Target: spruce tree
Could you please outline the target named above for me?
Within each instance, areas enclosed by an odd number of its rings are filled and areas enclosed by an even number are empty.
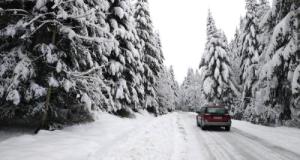
[[[0,55],[0,64],[1,68],[0,79],[0,110],[1,118],[11,123],[20,122],[35,126],[42,123],[46,127],[55,123],[65,124],[90,120],[92,119],[92,111],[99,109],[109,109],[111,97],[107,94],[108,88],[103,81],[102,70],[102,65],[105,65],[106,53],[113,48],[111,35],[107,29],[107,25],[105,21],[105,14],[107,11],[108,2],[104,1],[70,1],[66,2],[58,1],[19,1],[13,0],[9,1],[1,2]],[[21,119],[26,121],[19,121]]]
[[[160,75],[158,81],[157,93],[158,99],[159,109],[159,113],[164,114],[175,110],[176,100],[176,96],[175,91],[173,87],[174,83],[172,79],[172,75],[169,71],[167,67],[166,66],[163,70],[163,72],[160,72]]]
[[[271,28],[274,25],[269,45],[263,57],[266,62],[262,67],[260,74],[259,89],[256,98],[259,103],[257,106],[262,106],[258,109],[262,123],[277,123],[296,118],[297,117],[295,111],[296,106],[294,105],[297,98],[293,97],[293,80],[297,79],[293,75],[297,74],[296,69],[300,62],[297,50],[297,9],[300,5],[298,1],[294,1],[276,0],[272,9],[270,17],[276,24],[270,24]]]
[[[198,70],[194,71],[193,69],[189,69],[186,77],[185,78],[185,79],[180,87],[180,101],[178,109],[180,109],[186,111],[195,111],[204,105],[204,104],[205,99],[204,98],[203,89],[201,84],[202,78]]]
[[[180,109],[185,111],[189,111],[191,109],[192,105],[192,98],[191,93],[192,95],[191,88],[193,87],[195,74],[193,69],[191,68],[189,68],[187,72],[187,75],[184,80],[180,87]]]
[[[299,111],[300,107],[299,108],[300,104],[300,63],[297,68],[296,68],[293,76],[292,85],[292,92],[294,100],[292,106],[293,104],[293,109],[298,109]],[[295,113],[296,118],[298,115],[299,117],[299,113]],[[296,112],[295,110],[294,112]]]
[[[144,105],[150,112],[156,112],[158,108],[156,91],[155,87],[157,86],[157,79],[159,78],[159,74],[163,68],[163,58],[161,48],[161,44],[159,35],[154,32],[152,23],[149,11],[148,2],[147,0],[138,0],[135,5],[135,10],[134,17],[136,21],[136,28],[139,39],[140,53],[141,51],[142,59],[144,66],[144,72],[143,79],[144,77],[145,99]]]
[[[232,76],[232,71],[229,62],[227,41],[223,32],[217,29],[213,17],[209,11],[207,22],[207,41],[202,59],[200,65],[200,69],[203,74],[203,89],[205,96],[206,101],[209,103],[223,103],[229,106],[232,102],[231,97],[238,93],[235,83]]]
[[[242,38],[242,48],[240,52],[241,60],[241,71],[240,80],[243,85],[243,91],[242,95],[243,107],[245,109],[250,108],[252,107],[253,97],[255,87],[254,86],[258,79],[258,63],[260,54],[259,47],[258,35],[259,31],[258,27],[257,8],[257,4],[256,0],[246,0],[246,12],[245,25],[243,29]]]
[[[110,30],[114,40],[114,48],[108,54],[108,65],[105,72],[105,79],[110,83],[111,87],[111,94],[114,98],[114,108],[113,112],[121,115],[130,113],[133,110],[138,110],[141,105],[140,99],[142,99],[144,90],[142,86],[142,77],[143,69],[141,59],[142,58],[138,50],[137,44],[138,36],[135,27],[135,23],[133,17],[133,7],[129,0],[116,0],[114,1],[109,1],[109,13],[112,13],[107,15],[107,21],[109,22]]]
[[[179,93],[180,95],[179,91],[180,93],[179,89],[179,85],[177,81],[175,79],[175,75],[174,71],[173,66],[170,66],[170,67],[168,71],[170,75],[171,86],[174,93],[175,103],[175,105],[176,109],[179,105],[179,95],[180,97]]]

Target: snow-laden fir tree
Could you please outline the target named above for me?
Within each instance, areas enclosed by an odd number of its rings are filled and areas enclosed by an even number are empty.
[[[197,69],[196,73],[192,68],[188,69],[187,75],[184,80],[181,86],[180,87],[180,93],[179,106],[177,107],[179,110],[188,111],[195,111],[199,108],[204,105],[204,98],[203,89],[201,83],[201,76],[198,71]]]
[[[259,51],[262,55],[264,53],[267,48],[267,46],[269,43],[271,35],[271,29],[269,24],[273,22],[270,21],[272,21],[269,17],[270,12],[271,14],[271,8],[268,0],[259,0],[259,2],[257,8],[257,16],[258,22],[257,20],[258,29],[258,33],[257,38],[259,42]],[[264,59],[260,57],[259,61],[261,61],[258,63],[262,63],[263,60]]]
[[[234,37],[232,41],[230,42],[229,47],[229,52],[228,56],[230,61],[230,65],[232,69],[233,73],[234,78],[235,76],[235,81],[238,82],[240,81],[240,78],[239,78],[241,71],[240,65],[241,61],[241,59],[239,55],[241,47],[240,43],[241,41],[240,31],[237,29],[236,29]]]
[[[256,113],[260,116],[254,120],[265,124],[282,122],[291,119],[297,121],[297,112],[299,112],[297,98],[298,100],[297,93],[293,90],[293,86],[297,86],[297,66],[299,66],[299,47],[297,43],[298,21],[297,15],[299,12],[300,1],[273,0],[273,5],[269,19],[272,19],[272,23],[269,24],[272,29],[272,33],[269,44],[264,54],[262,55],[265,63],[263,65],[260,72],[259,86],[256,96]]]
[[[146,21],[145,24],[150,23],[151,28],[143,28],[134,17],[133,6],[129,0],[100,0],[80,1],[58,0],[47,0],[25,1],[10,0],[0,2],[0,114],[1,122],[13,124],[18,123],[35,126],[42,124],[46,125],[58,123],[63,124],[92,120],[94,111],[101,110],[118,114],[122,114],[148,106],[153,107],[145,101],[145,97],[151,97],[153,101],[157,102],[156,89],[157,85],[156,80],[162,67],[163,59],[159,37],[153,31],[151,22]],[[149,36],[142,35],[142,29],[149,32]],[[157,111],[158,104],[153,111]],[[136,29],[139,28],[139,35]]]
[[[242,35],[242,43],[241,41],[242,48],[240,52],[241,60],[241,65],[242,72],[241,70],[240,80],[243,85],[242,97],[243,109],[249,109],[251,110],[253,106],[253,96],[255,87],[254,86],[258,79],[258,65],[259,57],[261,52],[259,49],[259,44],[258,35],[259,31],[258,24],[257,10],[258,12],[257,5],[257,1],[255,0],[246,0],[246,16],[244,22],[244,26]],[[248,117],[252,115],[250,115],[243,115],[247,118]],[[246,112],[250,114],[252,113],[250,112]]]
[[[110,31],[114,39],[116,46],[108,54],[108,65],[104,74],[105,78],[111,87],[111,94],[114,98],[114,111],[118,114],[126,114],[129,112],[137,110],[140,108],[144,94],[144,89],[142,84],[143,66],[141,59],[142,59],[142,55],[139,53],[138,46],[138,36],[135,27],[135,22],[133,16],[133,6],[129,0],[117,0],[113,1],[109,1],[109,8],[107,18],[110,27]]]
[[[240,28],[241,29],[236,29],[235,36],[234,34],[234,39],[230,42],[229,46],[229,50],[228,55],[230,61],[229,62],[232,69],[232,74],[233,78],[237,85],[237,88],[242,88],[242,85],[240,81],[240,75],[242,71],[240,66],[241,62],[241,58],[239,55],[240,52],[242,47],[241,43],[242,41],[241,37],[241,33],[242,29]],[[242,119],[244,110],[243,111],[243,107],[241,107],[242,103],[241,98],[242,100],[241,94],[237,95],[239,96],[234,97],[234,102],[233,100],[234,105],[232,105],[231,110],[232,114],[235,119]]]
[[[149,11],[148,0],[138,0],[135,5],[135,10],[134,17],[136,21],[136,28],[139,39],[139,45],[141,54],[143,58],[142,59],[144,66],[144,72],[143,79],[144,77],[145,99],[144,105],[150,112],[157,112],[157,107],[158,107],[156,91],[157,80],[159,75],[163,68],[163,58],[161,48],[161,44],[159,35],[154,32],[152,23]]]
[[[174,73],[171,73],[172,70],[171,70],[166,67],[163,70],[163,72],[160,72],[159,80],[158,78],[157,93],[159,106],[159,112],[162,113],[167,113],[175,110],[177,98],[176,92],[174,86]]]
[[[294,107],[295,105],[295,110],[293,114],[294,114],[295,117],[299,117],[300,115],[300,106],[299,108],[300,104],[300,65],[297,65],[299,66],[295,69],[292,82],[292,86],[293,102]]]
[[[228,53],[228,46],[227,41],[223,32],[217,29],[213,17],[209,11],[207,22],[207,41],[203,55],[200,65],[200,69],[203,75],[203,89],[205,97],[207,103],[221,103],[225,104],[229,106],[232,105],[232,97],[240,93],[237,89],[229,62]]]
[[[92,119],[91,113],[99,107],[102,109],[110,110],[112,97],[108,93],[110,89],[104,84],[102,73],[102,66],[107,64],[107,55],[114,47],[116,43],[109,31],[105,20],[109,5],[107,1],[55,1],[49,0],[23,1],[14,0],[1,2],[0,14],[1,18],[0,39],[0,108],[1,122],[20,123],[35,126],[41,123],[73,123]]]
[[[189,111],[191,107],[192,109],[192,104],[191,104],[193,100],[192,101],[192,96],[189,95],[193,94],[191,92],[191,87],[193,86],[194,78],[194,70],[190,68],[189,68],[187,72],[187,75],[184,80],[180,87],[180,110],[187,111]]]
[[[260,21],[262,20],[267,13],[268,11],[269,13],[271,6],[270,8],[270,4],[268,0],[259,0],[258,4],[257,5],[257,13],[258,19],[262,19]]]
[[[170,66],[169,70],[168,71],[170,75],[171,86],[175,96],[175,107],[177,108],[179,105],[179,100],[180,92],[179,85],[175,78],[175,74],[174,71],[173,66]]]

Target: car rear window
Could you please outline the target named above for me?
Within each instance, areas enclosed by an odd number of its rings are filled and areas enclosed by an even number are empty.
[[[214,114],[227,114],[227,110],[224,108],[207,108],[207,113]]]

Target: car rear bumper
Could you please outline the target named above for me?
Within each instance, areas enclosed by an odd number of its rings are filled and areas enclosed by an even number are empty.
[[[219,126],[223,127],[227,126],[231,126],[231,121],[225,122],[209,122],[207,121],[202,123],[204,124],[202,125],[207,126]]]

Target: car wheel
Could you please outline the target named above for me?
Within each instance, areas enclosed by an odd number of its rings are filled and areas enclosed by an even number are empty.
[[[230,131],[230,126],[226,126],[225,129],[225,131]]]
[[[208,128],[201,123],[201,128],[202,130],[206,130]]]

